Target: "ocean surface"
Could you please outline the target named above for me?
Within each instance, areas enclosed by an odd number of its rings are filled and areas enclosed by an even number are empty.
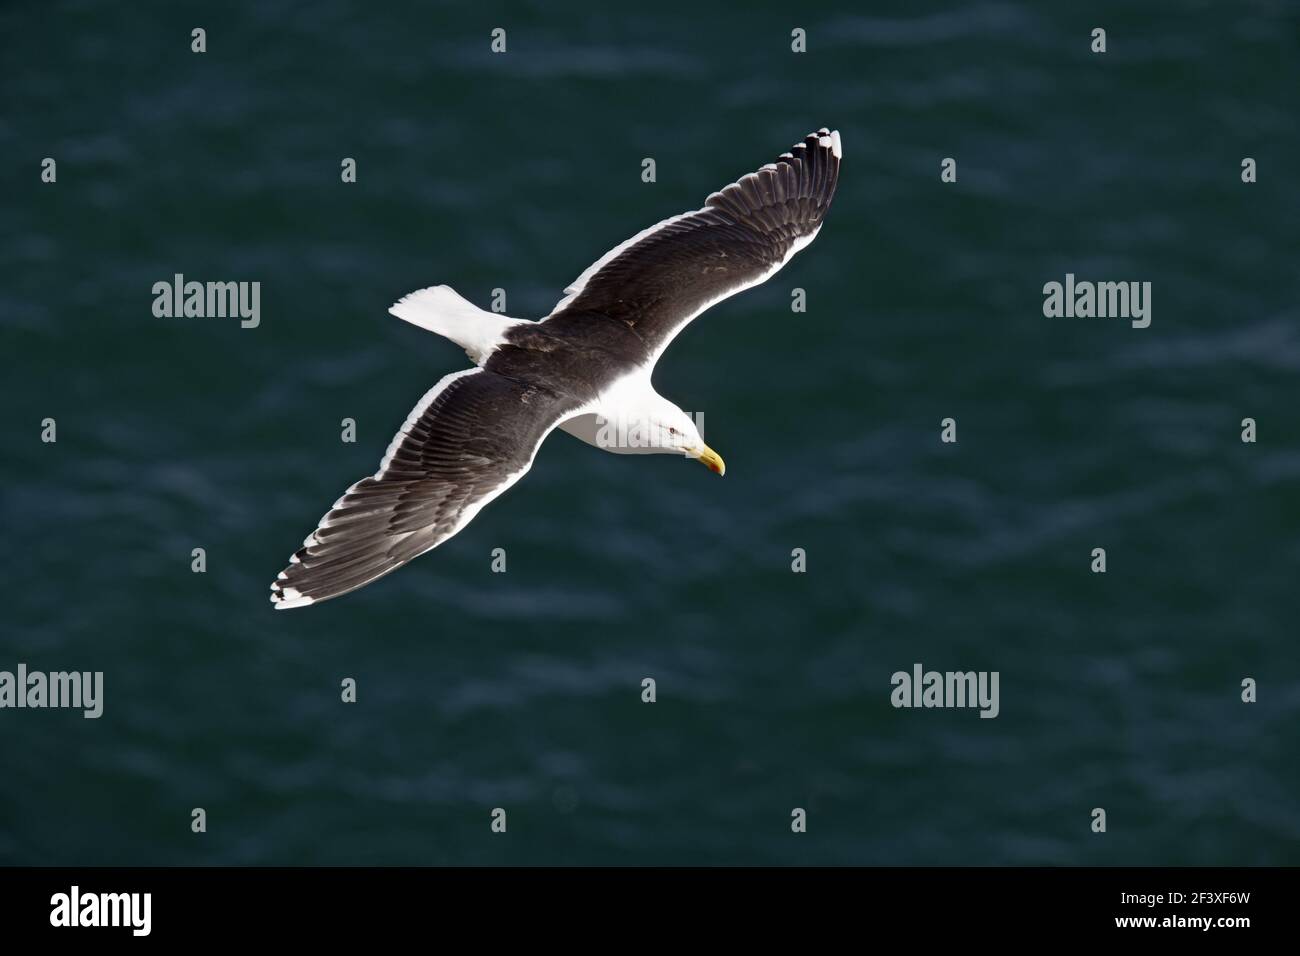
[[[714,4],[131,4],[87,2],[9,5],[0,11],[3,439],[0,670],[102,671],[104,712],[0,708],[0,864],[1300,864],[1300,588],[1300,32],[1294,3],[1193,3]],[[606,456],[558,432],[545,443],[530,475],[439,550],[353,595],[303,610],[273,612],[267,586],[345,486],[372,472],[410,408],[438,377],[467,365],[458,348],[386,313],[408,291],[445,282],[485,309],[503,288],[509,315],[541,317],[589,262],[645,226],[688,209],[824,124],[842,132],[840,190],[819,238],[767,284],[718,305],[679,336],[658,367],[658,390],[694,413],[729,466],[724,479],[679,458]],[[999,673],[999,712],[892,707],[892,674],[914,667]],[[1149,328],[1119,318],[1045,317],[1043,286],[1076,280],[1151,282]],[[153,284],[193,280],[260,283],[260,319],[155,317]]]

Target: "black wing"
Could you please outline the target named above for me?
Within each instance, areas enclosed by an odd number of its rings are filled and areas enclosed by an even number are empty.
[[[446,376],[418,403],[390,445],[377,474],[353,484],[324,517],[271,586],[271,600],[279,608],[302,606],[350,592],[397,568],[454,535],[482,508],[526,473],[543,438],[578,404],[575,399],[476,368]]]
[[[821,129],[771,163],[708,197],[704,208],[668,219],[638,234],[604,256],[578,278],[545,322],[577,329],[592,321],[615,321],[632,329],[646,346],[646,357],[653,362],[685,324],[713,303],[766,280],[816,235],[835,192],[841,155],[839,133]]]

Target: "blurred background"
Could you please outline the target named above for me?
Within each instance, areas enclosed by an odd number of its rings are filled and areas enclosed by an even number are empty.
[[[34,864],[1275,864],[1300,862],[1296,597],[1300,550],[1297,8],[1285,2],[822,4],[588,6],[580,3],[125,5],[97,0],[0,11],[4,425],[0,669],[104,671],[105,713],[0,710],[0,862]],[[589,263],[640,228],[689,208],[822,125],[840,129],[846,153],[838,196],[818,241],[768,284],[720,305],[678,337],[655,377],[659,391],[694,413],[729,465],[725,480],[675,459],[605,456],[557,432],[530,475],[448,544],[359,593],[302,611],[273,613],[266,587],[343,488],[372,471],[409,409],[438,377],[467,363],[455,346],[386,315],[388,304],[416,288],[445,282],[482,307],[503,287],[510,315],[540,317]],[[924,667],[999,671],[1001,715],[890,707],[891,673]],[[261,281],[261,321],[154,318],[152,285],[178,273],[200,281]],[[1152,323],[1042,316],[1043,283],[1081,279],[1152,282]],[[489,833],[491,808],[508,809],[508,835]],[[958,443],[938,441],[943,417],[957,419]],[[191,808],[207,810],[208,833],[190,833]],[[1090,573],[1092,548],[1107,549],[1108,573]],[[958,160],[958,182],[940,183],[942,158]],[[1092,807],[1106,808],[1108,833],[1090,832]],[[807,834],[790,832],[793,807],[808,810]],[[45,156],[58,160],[56,185],[39,182]],[[1242,418],[1258,420],[1258,443],[1240,441]],[[1258,680],[1258,703],[1240,701],[1242,678]],[[1108,53],[1090,52],[1092,28],[1106,28]],[[1259,182],[1242,184],[1242,157],[1257,160]],[[358,182],[340,182],[342,158],[357,159]],[[807,54],[791,53],[791,29],[807,30]],[[357,679],[357,703],[339,702],[344,677]],[[507,30],[506,54],[489,51],[492,28]],[[342,418],[357,420],[356,444],[339,441]],[[207,53],[190,52],[192,28],[207,30]],[[490,572],[492,549],[506,549],[508,573]],[[57,444],[39,441],[45,417],[57,419]],[[657,703],[641,703],[642,678],[657,680]],[[791,573],[791,549],[806,549],[807,573]],[[807,290],[807,313],[789,311],[794,287]],[[640,181],[642,158],[656,159],[657,183]],[[206,549],[207,573],[190,572],[194,547]]]

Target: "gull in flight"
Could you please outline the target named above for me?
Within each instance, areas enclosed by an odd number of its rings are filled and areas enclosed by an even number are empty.
[[[543,440],[557,427],[605,451],[624,454],[671,453],[697,460],[721,476],[726,468],[721,457],[705,444],[692,418],[653,388],[650,377],[659,357],[682,328],[716,302],[766,281],[817,235],[836,189],[842,151],[839,133],[821,128],[771,162],[709,196],[702,208],[665,219],[609,251],[576,279],[548,316],[535,322],[482,311],[446,286],[426,288],[402,298],[389,310],[396,317],[446,337],[464,349],[476,367],[446,375],[421,398],[389,445],[377,472],[347,488],[270,587],[276,608],[302,607],[353,591],[398,568],[459,532],[481,509],[517,482],[529,469]]]

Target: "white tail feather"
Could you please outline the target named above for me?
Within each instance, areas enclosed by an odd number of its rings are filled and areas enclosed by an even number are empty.
[[[461,296],[448,286],[443,285],[419,290],[402,298],[388,310],[391,314],[406,321],[447,338],[464,349],[472,361],[479,365],[502,343],[507,329],[527,321],[508,317],[480,309]]]

